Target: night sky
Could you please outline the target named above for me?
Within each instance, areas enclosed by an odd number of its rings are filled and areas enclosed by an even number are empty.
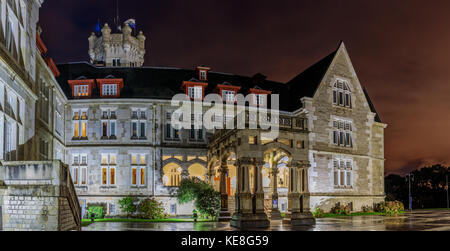
[[[434,163],[447,163],[450,146],[450,82],[449,60],[450,56],[450,1],[396,0],[331,0],[327,1],[317,0],[226,0],[219,1],[203,0],[119,0],[121,22],[134,17],[137,21],[137,30],[143,30],[147,38],[146,65],[191,68],[202,63],[210,66],[216,71],[251,76],[260,71],[271,80],[287,82],[309,66],[336,49],[340,40],[344,40],[362,85],[366,87],[383,121],[388,124],[385,134],[386,173],[402,174],[422,166]],[[44,31],[42,37],[49,49],[49,54],[58,63],[77,61],[88,61],[88,38],[100,17],[102,25],[106,22],[113,26],[115,13],[115,0],[45,0],[40,19]]]

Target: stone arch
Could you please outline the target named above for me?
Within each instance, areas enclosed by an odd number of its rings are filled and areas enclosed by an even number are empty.
[[[169,187],[175,187],[179,186],[182,179],[182,168],[179,164],[174,162],[170,162],[170,163],[165,164],[162,169],[163,173],[162,180],[164,186]]]
[[[189,178],[190,177],[191,179],[192,177],[196,177],[203,181],[207,180],[206,179],[206,172],[207,170],[204,165],[197,162],[192,164],[188,167]]]

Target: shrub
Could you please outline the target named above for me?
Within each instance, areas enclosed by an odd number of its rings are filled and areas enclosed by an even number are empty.
[[[137,198],[129,196],[126,197],[118,201],[120,208],[122,212],[127,213],[127,217],[136,212],[137,208],[135,204],[138,201]]]
[[[346,205],[337,205],[331,209],[330,213],[334,214],[345,215],[349,215],[350,213],[350,206],[348,205],[344,206]]]
[[[324,212],[323,210],[319,208],[315,208],[313,212],[313,217],[316,218],[322,218],[324,213]]]
[[[104,218],[104,210],[103,206],[88,206],[87,209],[87,218],[92,218],[92,214],[95,214],[94,219],[100,219]]]
[[[142,218],[149,219],[160,219],[165,218],[164,209],[161,202],[156,201],[154,198],[148,198],[143,200],[139,203],[139,204],[137,208],[138,213]]]
[[[374,212],[373,207],[366,205],[361,207],[362,211],[367,213],[368,212],[373,212],[373,210]]]
[[[402,202],[398,201],[384,201],[386,202],[381,202],[375,205],[374,211],[384,213],[387,215],[391,215],[396,216],[401,212],[404,211],[404,206]]]
[[[182,204],[194,201],[194,205],[198,211],[199,215],[203,218],[212,217],[214,218],[217,217],[221,204],[220,193],[214,190],[212,186],[205,182],[195,177],[191,178],[183,179],[180,184],[177,195],[178,201]]]

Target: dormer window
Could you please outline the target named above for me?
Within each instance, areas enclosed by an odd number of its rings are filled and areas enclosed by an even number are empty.
[[[217,94],[218,92],[221,96],[223,101],[228,103],[229,102],[235,102],[236,100],[236,96],[241,87],[237,86],[234,86],[227,82],[225,82],[222,84],[217,85],[216,92]]]
[[[89,86],[87,85],[77,85],[75,86],[74,87],[74,97],[85,97],[89,96]]]
[[[118,79],[113,76],[109,75],[111,76],[108,76],[104,79],[97,79],[97,83],[100,90],[101,96],[101,97],[112,98],[116,98],[120,97],[120,90],[124,87],[124,83],[123,79]]]
[[[252,105],[257,106],[268,106],[267,96],[271,94],[272,93],[271,91],[267,91],[262,89],[257,86],[255,88],[251,88],[249,92],[251,93],[249,94],[253,94],[252,97]]]
[[[203,98],[203,88],[200,86],[196,86],[194,87],[189,87],[188,90],[188,95],[191,99],[198,100]]]
[[[200,80],[207,80],[207,75],[205,70],[201,70],[200,73]]]
[[[208,75],[207,77],[209,70],[210,72],[211,68],[204,66],[198,66],[197,69],[198,74],[200,82],[201,81],[206,82],[208,79]]]
[[[103,84],[102,92],[102,96],[116,96],[117,94],[117,84],[105,84],[104,86]]]
[[[72,89],[72,94],[74,98],[90,98],[92,94],[92,90],[94,86],[95,80],[91,79],[86,79],[85,77],[81,77],[76,80],[69,80],[68,82]]]
[[[263,94],[255,94],[255,96],[254,101],[253,99],[255,105],[260,106],[264,106],[266,105],[267,95]]]
[[[233,102],[235,101],[236,93],[235,91],[225,90],[223,91],[222,92],[222,99],[226,102]]]

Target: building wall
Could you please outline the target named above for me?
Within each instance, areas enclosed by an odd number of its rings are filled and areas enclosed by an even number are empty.
[[[310,143],[310,151],[309,156],[311,164],[310,173],[311,208],[320,207],[329,210],[337,203],[346,204],[353,202],[353,210],[360,210],[362,206],[372,206],[374,202],[384,200],[384,150],[383,143],[384,139],[383,132],[385,125],[374,121],[375,114],[371,112],[369,105],[344,46],[342,45],[336,54],[335,58],[313,98],[307,98],[303,99],[305,109],[309,111],[309,119],[311,132],[309,137]],[[352,147],[336,146],[333,140],[335,128],[334,122],[336,119],[352,122]],[[333,104],[333,87],[337,80],[345,80],[350,86],[352,97],[352,108],[342,107]],[[351,186],[335,186],[335,171],[341,169],[336,167],[335,160],[353,163],[350,170],[344,170],[346,176],[347,172],[351,172]],[[345,182],[349,178],[345,176]]]

